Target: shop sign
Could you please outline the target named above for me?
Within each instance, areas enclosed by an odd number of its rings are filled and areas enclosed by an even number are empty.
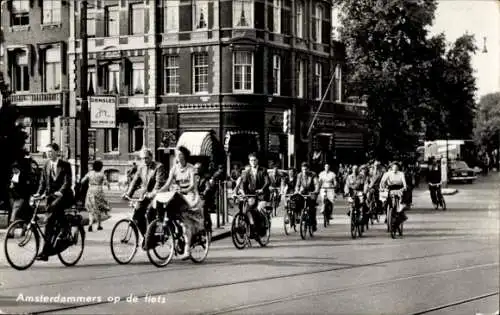
[[[96,96],[89,98],[89,102],[91,122],[91,128],[116,128],[117,97],[113,96]]]

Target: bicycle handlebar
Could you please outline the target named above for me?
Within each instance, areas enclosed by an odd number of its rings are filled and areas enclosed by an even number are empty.
[[[45,195],[43,195],[35,197],[35,195],[31,196],[32,200],[35,201],[39,201],[49,198]]]
[[[144,201],[145,197],[139,198],[132,198],[127,195],[124,195],[123,198],[129,201],[134,202],[140,202]]]

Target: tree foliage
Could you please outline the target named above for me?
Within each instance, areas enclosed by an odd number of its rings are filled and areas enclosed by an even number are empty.
[[[336,0],[341,9],[342,39],[346,45],[347,80],[346,84],[349,95],[368,95],[369,126],[371,130],[371,154],[383,159],[405,158],[405,152],[414,152],[422,133],[434,137],[444,137],[447,133],[462,137],[467,133],[471,134],[475,84],[470,63],[470,53],[475,50],[472,37],[466,36],[459,38],[448,52],[444,34],[429,38],[428,30],[432,23],[437,5],[437,0]]]
[[[499,148],[500,144],[500,92],[489,94],[482,97],[479,104],[476,119],[475,118],[474,137],[475,141],[489,152],[494,149]]]
[[[27,136],[23,129],[22,125],[18,124],[17,121],[19,114],[17,108],[9,103],[9,92],[8,87],[5,83],[3,73],[0,71],[0,91],[2,95],[2,103],[0,109],[0,148],[5,151],[0,156],[0,201],[4,201],[6,200],[10,178],[11,166],[15,161],[19,161],[26,155],[25,144]]]

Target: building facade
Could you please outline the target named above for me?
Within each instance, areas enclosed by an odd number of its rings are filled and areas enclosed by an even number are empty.
[[[274,161],[284,167],[305,160],[343,159],[364,147],[364,106],[342,103],[342,70],[344,59],[344,45],[331,39],[332,1],[322,0],[87,0],[87,12],[81,12],[81,0],[16,0],[2,2],[2,24],[5,41],[4,66],[13,90],[12,101],[23,109],[30,137],[29,148],[36,156],[47,143],[54,141],[62,144],[67,158],[77,162],[80,154],[80,81],[86,79],[91,112],[94,102],[104,99],[115,104],[113,108],[114,123],[105,127],[92,124],[89,130],[89,159],[102,159],[106,168],[123,172],[142,147],[152,148],[156,158],[168,164],[172,162],[172,149],[179,144],[188,146],[194,155],[207,156],[209,161],[228,166],[246,163],[247,153],[260,152],[263,162]],[[88,67],[82,68],[82,24],[85,20]],[[291,138],[283,132],[283,114],[287,109],[292,111]],[[308,130],[312,119],[321,103],[322,105],[309,135]]]
[[[40,160],[45,146],[51,142],[63,143],[62,116],[68,109],[69,104],[68,93],[69,88],[68,84],[67,47],[68,38],[70,33],[69,10],[69,5],[67,1],[50,0],[39,1],[31,0],[14,0],[10,1],[2,1],[0,6],[3,43],[0,48],[1,67],[5,78],[12,91],[11,102],[19,107],[29,137],[27,147],[35,159]]]

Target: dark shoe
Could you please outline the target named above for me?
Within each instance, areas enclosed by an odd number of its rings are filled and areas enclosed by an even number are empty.
[[[88,230],[88,232],[93,232],[93,229],[92,225],[89,225]]]
[[[348,211],[347,214],[347,216],[350,216],[351,211]]]
[[[317,226],[315,226],[317,225],[313,226],[312,230],[313,228],[313,232],[316,232],[317,230]]]
[[[102,226],[98,226],[97,230],[103,230],[103,227]]]
[[[49,258],[48,255],[41,253],[43,254],[38,255],[36,258],[36,260],[43,261],[48,261]]]

